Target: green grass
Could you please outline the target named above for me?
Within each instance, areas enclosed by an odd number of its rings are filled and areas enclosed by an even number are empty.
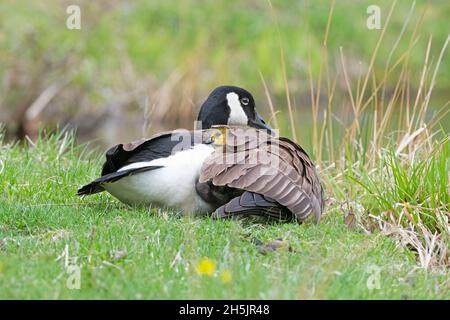
[[[174,101],[156,101],[157,110],[171,115],[176,121],[163,124],[164,130],[178,126],[190,127],[195,105],[216,85],[230,83],[244,86],[256,95],[259,109],[264,113],[265,95],[258,72],[262,71],[275,105],[282,136],[297,136],[318,166],[330,203],[320,225],[277,224],[265,225],[187,217],[166,210],[124,206],[106,193],[79,200],[76,189],[98,175],[102,160],[97,152],[85,152],[70,134],[40,137],[34,146],[9,145],[0,141],[0,298],[346,298],[449,299],[449,180],[448,103],[449,71],[446,50],[448,6],[440,2],[416,1],[409,22],[405,25],[412,2],[398,0],[385,33],[365,28],[367,5],[379,4],[384,24],[392,1],[338,1],[330,11],[332,1],[306,2],[273,1],[273,12],[265,1],[232,2],[224,0],[201,3],[199,10],[192,10],[193,0],[174,2],[140,1],[110,5],[101,1],[82,3],[82,31],[69,31],[65,27],[65,1],[6,1],[0,3],[0,77],[5,80],[0,88],[1,119],[10,135],[18,123],[10,117],[29,105],[50,85],[74,77],[43,113],[42,120],[29,123],[30,127],[55,128],[58,123],[69,123],[88,133],[90,120],[117,101],[126,119],[145,114],[140,101],[166,91]],[[76,137],[83,141],[98,137],[107,145],[140,136],[142,126],[137,124],[121,125],[118,133],[107,126],[98,128],[98,134]],[[71,290],[66,287],[67,275],[63,253],[68,251],[70,260],[81,266],[81,290]],[[261,255],[252,238],[267,242],[280,237],[286,238],[293,249]],[[216,266],[212,276],[197,274],[196,267],[203,258]],[[292,117],[286,112],[287,87],[294,111]],[[281,67],[279,39],[282,43],[286,68]],[[379,290],[366,285],[379,278]],[[230,282],[222,282],[223,273],[231,274]]]
[[[38,141],[34,147],[2,144],[0,148],[1,167],[0,186],[0,299],[21,298],[150,298],[154,299],[171,298],[276,298],[387,299],[450,298],[448,287],[448,273],[437,273],[418,268],[412,252],[397,247],[393,240],[376,232],[368,234],[344,224],[342,213],[331,205],[320,224],[289,224],[255,225],[234,221],[215,221],[208,218],[180,217],[176,212],[125,206],[105,193],[80,200],[75,194],[78,187],[97,175],[101,162],[100,156],[86,155],[81,147],[74,147],[71,137],[52,136]],[[68,275],[64,266],[64,258],[58,259],[67,246],[70,258],[77,258],[77,264],[81,265],[81,290],[71,290],[65,287]],[[282,250],[262,255],[250,240],[254,237],[265,242],[281,237],[287,238],[294,251]],[[216,265],[214,277],[196,273],[196,266],[204,257],[212,260]],[[367,283],[375,274],[378,267],[380,289],[369,289]],[[231,281],[223,282],[220,275],[225,271],[231,272]]]
[[[449,143],[448,138],[444,140],[435,143],[434,151],[426,156],[411,162],[406,161],[391,151],[385,150],[378,167],[368,173],[367,171],[351,172],[348,177],[351,181],[361,185],[367,192],[367,196],[363,202],[365,207],[373,213],[378,214],[389,211],[393,213],[398,218],[402,212],[408,212],[413,223],[423,222],[429,230],[447,232],[448,223],[440,219],[450,212],[450,195],[448,190],[449,184],[447,173],[449,171],[448,158]]]

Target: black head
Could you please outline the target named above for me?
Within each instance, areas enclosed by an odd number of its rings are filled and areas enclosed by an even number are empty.
[[[220,86],[213,90],[202,106],[197,119],[204,130],[216,125],[230,125],[249,126],[260,129],[265,129],[271,132],[271,129],[264,121],[260,115],[256,112],[254,98],[247,90],[234,86]]]

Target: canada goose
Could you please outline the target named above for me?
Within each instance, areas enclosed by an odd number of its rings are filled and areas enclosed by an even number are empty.
[[[143,139],[129,144],[119,144],[106,151],[106,160],[102,167],[101,177],[84,186],[78,190],[78,195],[88,195],[104,191],[108,192],[121,201],[130,204],[152,204],[180,209],[184,212],[201,214],[211,212],[234,196],[233,192],[223,193],[221,187],[215,187],[209,184],[196,184],[204,161],[215,149],[211,142],[204,139],[204,131],[199,130],[193,131],[178,130],[170,132],[161,133],[147,140]],[[222,86],[213,90],[202,106],[198,118],[200,128],[208,129],[215,125],[232,125],[249,126],[270,131],[270,129],[256,111],[253,97],[249,92],[241,88],[233,86]],[[209,196],[211,201],[205,201]]]
[[[159,134],[151,138],[124,145],[120,144],[110,149],[106,154],[106,161],[103,167],[102,176],[78,190],[79,195],[92,194],[106,190],[123,202],[132,204],[136,203],[151,204],[181,209],[185,213],[201,214],[214,212],[213,217],[224,218],[247,216],[257,216],[284,221],[291,220],[304,221],[312,213],[318,223],[324,206],[323,191],[313,163],[304,150],[297,144],[286,138],[276,138],[271,135],[271,130],[258,115],[255,110],[253,99],[247,91],[236,87],[219,87],[212,92],[202,107],[198,119],[203,122],[207,130],[183,131],[175,131]],[[266,130],[254,130],[249,127],[261,128]]]

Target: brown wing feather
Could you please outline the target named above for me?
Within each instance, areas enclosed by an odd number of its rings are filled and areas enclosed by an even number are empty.
[[[313,163],[305,151],[297,144],[286,138],[273,138],[260,131],[254,131],[254,135],[244,132],[250,135],[245,139],[239,136],[242,132],[230,127],[226,132],[225,145],[220,146],[205,162],[201,171],[199,182],[212,181],[213,185],[226,186],[251,192],[271,198],[280,205],[290,210],[299,221],[305,220],[312,212],[318,222],[323,209],[323,192]],[[238,157],[239,161],[218,161],[224,159],[223,150],[234,155],[245,153],[245,156]],[[231,212],[230,207],[235,208],[238,203],[236,199],[233,204],[223,209],[221,213]],[[244,211],[250,211],[247,207]],[[229,160],[234,157],[228,157]]]

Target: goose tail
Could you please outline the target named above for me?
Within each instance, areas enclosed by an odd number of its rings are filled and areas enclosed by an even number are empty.
[[[164,167],[162,166],[144,166],[146,167],[135,168],[119,171],[111,173],[104,175],[97,179],[82,187],[77,191],[77,195],[80,196],[95,194],[101,192],[105,190],[103,186],[104,183],[112,183],[117,181],[125,177],[133,175],[139,173],[157,169]]]

